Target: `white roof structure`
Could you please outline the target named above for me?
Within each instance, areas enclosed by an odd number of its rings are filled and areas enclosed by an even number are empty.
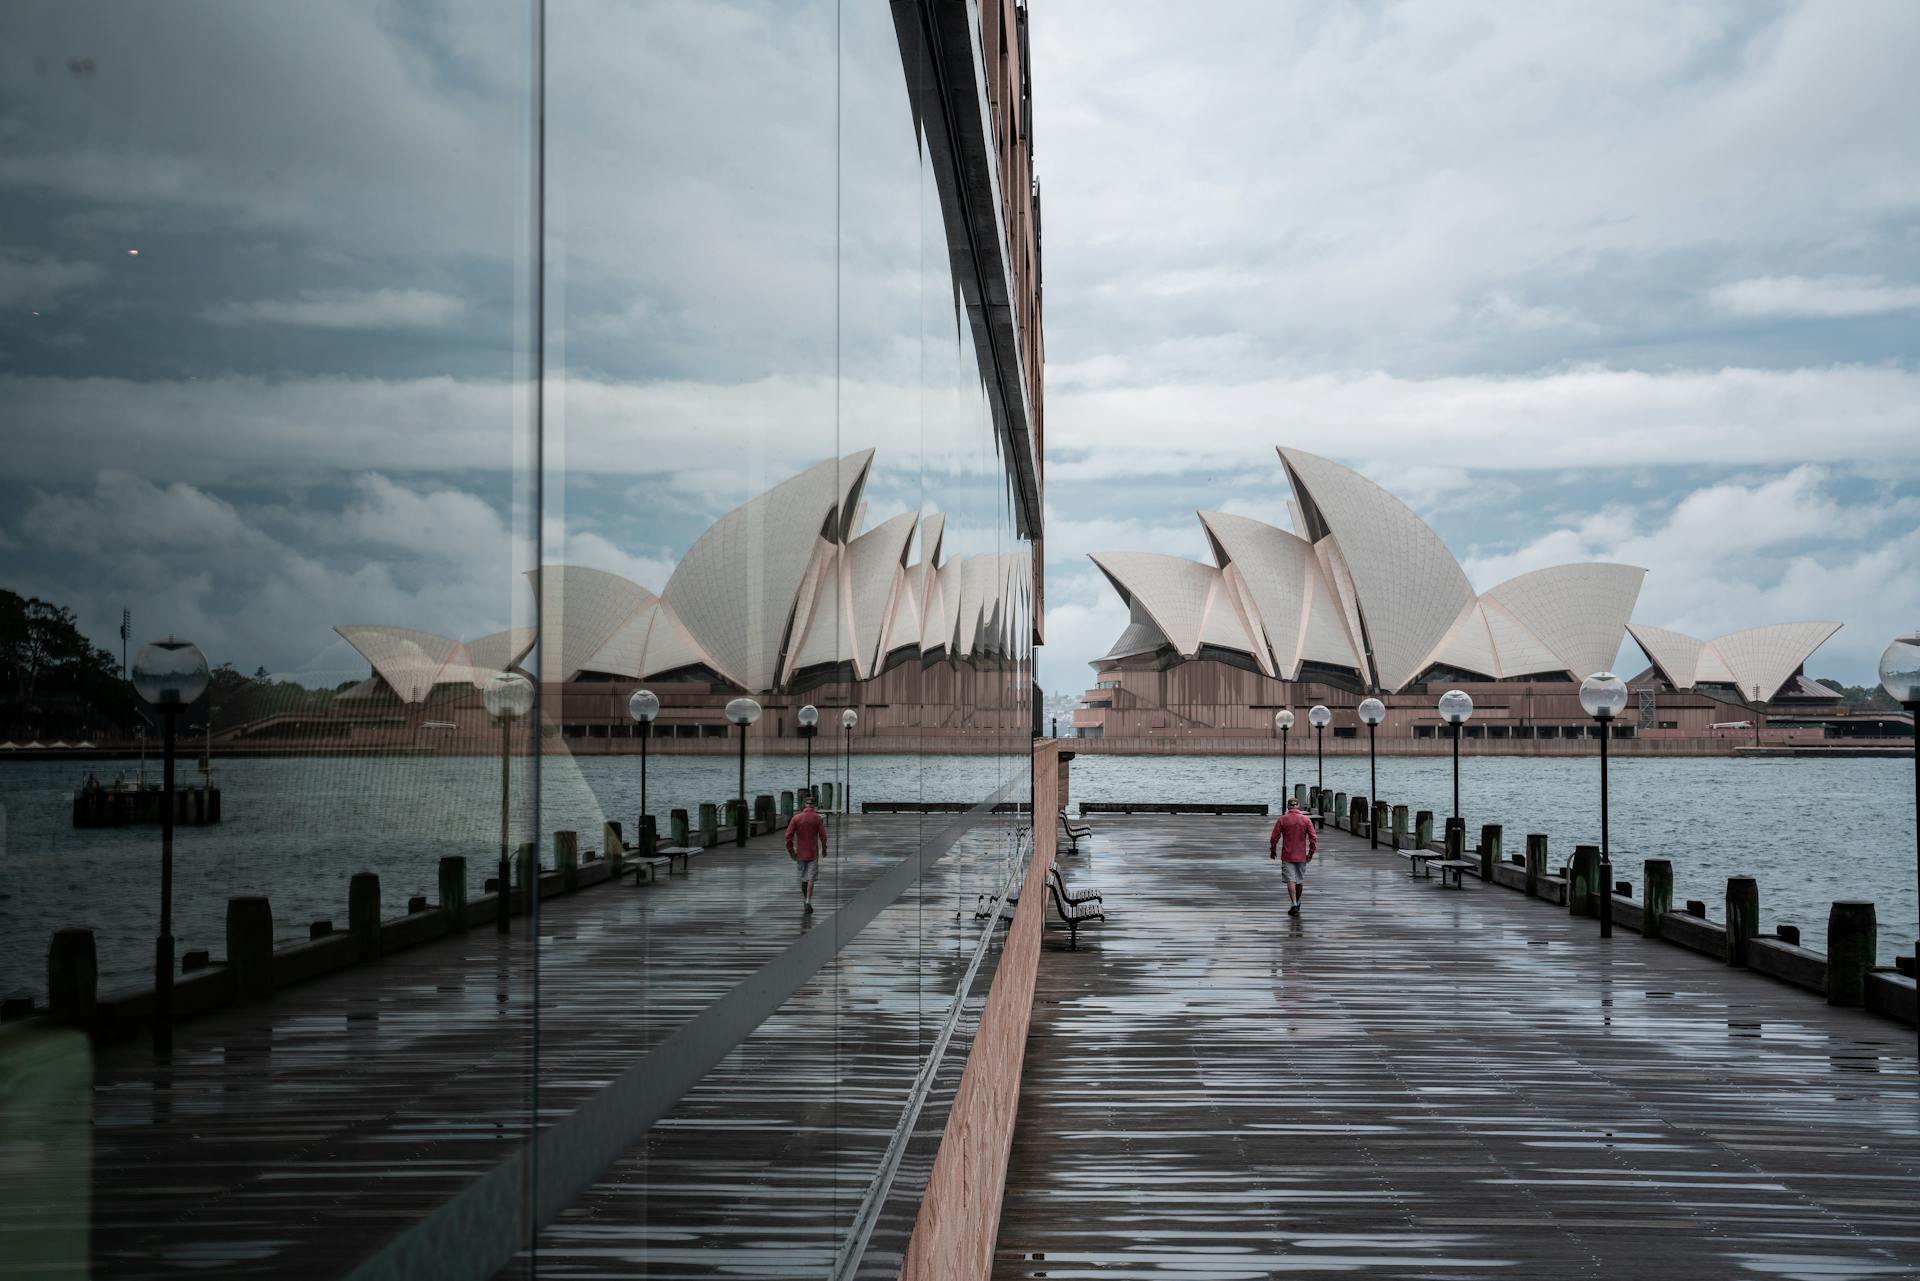
[[[501,669],[477,663],[466,645],[457,640],[426,631],[365,624],[337,625],[334,630],[370,663],[376,677],[406,704],[424,703],[437,687],[449,685],[476,686]],[[501,640],[502,632],[478,641],[486,653],[495,653],[514,642]]]
[[[1842,624],[1824,621],[1775,624],[1735,631],[1706,642],[1675,631],[1631,623],[1627,630],[1658,671],[1677,689],[1689,689],[1699,684],[1732,685],[1744,697],[1755,697],[1760,701],[1772,701],[1793,678],[1814,651],[1839,630]]]
[[[1296,681],[1308,665],[1347,670],[1372,689],[1400,690],[1437,666],[1494,680],[1542,674],[1582,677],[1612,665],[1646,571],[1627,565],[1578,564],[1533,571],[1477,595],[1457,562],[1429,525],[1387,491],[1344,466],[1303,450],[1281,449],[1298,535],[1240,515],[1199,512],[1216,566],[1149,553],[1095,553],[1092,558],[1133,611],[1121,641],[1094,666],[1150,655],[1194,660],[1206,650],[1238,651],[1265,674]]]

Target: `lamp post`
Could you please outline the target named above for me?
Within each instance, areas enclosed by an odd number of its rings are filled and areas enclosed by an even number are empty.
[[[758,719],[762,712],[761,705],[751,698],[741,697],[730,701],[724,710],[728,721],[739,727],[738,788],[739,807],[736,826],[736,846],[746,845],[749,824],[746,796],[746,755],[748,727]]]
[[[641,796],[639,813],[640,825],[643,830],[648,812],[648,750],[653,724],[658,714],[660,703],[659,697],[649,690],[636,690],[629,700],[628,711],[637,728],[642,743],[641,754]],[[635,842],[645,841],[644,833],[636,833]]]
[[[843,812],[850,817],[851,813],[851,736],[859,718],[856,709],[848,708],[843,711],[841,720],[843,725],[845,746],[845,796],[843,800]]]
[[[1371,848],[1378,848],[1377,824],[1371,819],[1378,805],[1377,782],[1376,734],[1378,724],[1384,719],[1386,709],[1382,701],[1375,697],[1369,697],[1359,704],[1357,710],[1358,717],[1369,729],[1369,787],[1368,810]]]
[[[1450,724],[1452,732],[1453,816],[1456,820],[1460,818],[1459,753],[1462,727],[1472,714],[1473,704],[1471,697],[1458,689],[1445,692],[1438,701],[1438,709],[1443,718]]]
[[[797,714],[799,725],[799,734],[806,743],[806,776],[805,787],[808,795],[812,794],[811,773],[812,741],[818,732],[817,724],[819,717],[818,709],[812,703],[802,707]]]
[[[1282,736],[1282,783],[1280,809],[1285,810],[1288,784],[1287,773],[1288,738],[1291,729],[1295,722],[1295,714],[1289,709],[1282,709],[1274,714],[1274,723]]]
[[[532,683],[519,673],[501,672],[489,678],[482,691],[483,703],[487,712],[497,720],[501,729],[501,811],[498,862],[497,932],[510,932],[512,888],[509,839],[510,831],[510,757],[512,724],[531,710],[535,698]],[[529,884],[529,905],[537,898],[537,884]]]
[[[177,720],[182,710],[202,696],[209,683],[209,671],[205,655],[193,644],[170,636],[143,646],[131,667],[134,686],[141,697],[160,711],[163,729],[162,846],[160,921],[155,946],[155,1003],[151,1042],[156,1053],[169,1053],[172,1047],[171,1021],[174,961],[174,941],[171,918],[174,810],[174,760]]]
[[[1612,904],[1613,884],[1610,858],[1608,761],[1612,722],[1624,708],[1629,697],[1626,684],[1611,672],[1604,671],[1590,675],[1582,682],[1579,692],[1581,706],[1598,722],[1600,733],[1600,816],[1601,844],[1599,870],[1599,913],[1601,938],[1612,937]]]
[[[1920,629],[1906,636],[1895,639],[1882,654],[1878,669],[1882,689],[1914,716],[1914,760],[1916,827],[1920,830]],[[1920,893],[1920,843],[1916,844],[1916,889]],[[1920,954],[1920,944],[1916,944],[1916,954]]]
[[[1324,730],[1331,721],[1332,713],[1326,706],[1317,704],[1309,710],[1308,718],[1316,733],[1316,791],[1324,791],[1324,760],[1323,756]]]

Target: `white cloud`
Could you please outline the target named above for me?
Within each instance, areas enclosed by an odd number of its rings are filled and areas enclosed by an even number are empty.
[[[223,302],[207,307],[202,315],[211,323],[236,327],[260,324],[277,324],[337,330],[371,330],[430,329],[448,326],[466,315],[466,303],[456,296],[424,289],[334,290],[305,291],[297,298]]]
[[[1742,280],[1713,288],[1710,297],[1714,306],[1737,315],[1772,318],[1802,317],[1829,318],[1872,316],[1920,309],[1920,285],[1892,285],[1879,276],[1848,276],[1830,275],[1818,277],[1792,276],[1768,276]]]

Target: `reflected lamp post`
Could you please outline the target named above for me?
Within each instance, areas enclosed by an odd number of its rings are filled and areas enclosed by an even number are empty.
[[[1603,671],[1588,676],[1580,685],[1579,698],[1583,709],[1598,723],[1600,735],[1600,824],[1601,840],[1599,870],[1599,913],[1601,938],[1612,937],[1612,906],[1613,884],[1610,856],[1608,763],[1612,723],[1628,702],[1628,691],[1625,683],[1611,672]]]
[[[658,696],[649,690],[641,689],[632,694],[628,703],[628,714],[635,724],[642,743],[641,754],[641,795],[639,812],[641,832],[636,833],[635,842],[644,841],[645,820],[648,814],[648,750],[654,722],[659,712],[660,702]]]
[[[1282,709],[1274,714],[1274,723],[1282,738],[1282,783],[1280,808],[1283,812],[1286,806],[1288,782],[1287,775],[1288,735],[1295,722],[1295,713],[1289,709]]]
[[[510,758],[512,725],[532,709],[534,698],[533,685],[524,675],[501,671],[490,678],[482,689],[483,703],[488,714],[495,718],[501,728],[501,801],[498,867],[497,932],[509,933],[512,896],[512,885],[509,841],[510,829]],[[530,884],[530,903],[537,894],[537,885]]]
[[[851,736],[859,718],[856,709],[848,708],[843,711],[841,718],[844,734],[845,768],[844,773],[846,794],[843,800],[843,812],[850,817],[851,813]]]
[[[1376,697],[1365,698],[1357,707],[1357,716],[1369,729],[1369,788],[1368,811],[1371,848],[1378,848],[1377,824],[1371,819],[1378,806],[1377,781],[1376,735],[1377,725],[1383,721],[1386,710],[1382,701]]]
[[[171,915],[174,812],[174,761],[178,715],[203,695],[209,683],[209,668],[204,654],[194,644],[170,636],[145,645],[133,662],[132,681],[141,698],[160,711],[163,726],[162,843],[160,919],[155,946],[155,998],[152,1039],[154,1051],[164,1053],[172,1049],[172,1009],[174,950]]]
[[[1463,691],[1455,689],[1445,692],[1438,701],[1438,711],[1451,727],[1452,740],[1453,817],[1458,820],[1461,815],[1460,804],[1459,757],[1462,728],[1472,714],[1473,704],[1471,697]]]
[[[1882,689],[1914,716],[1914,771],[1917,838],[1920,838],[1920,629],[1906,636],[1895,639],[1886,649],[1880,659],[1878,670]],[[1920,840],[1916,842],[1916,888],[1920,891]],[[1920,954],[1920,945],[1916,945],[1916,954]]]
[[[1324,730],[1331,721],[1332,713],[1326,706],[1318,704],[1309,709],[1308,718],[1316,733],[1316,789],[1324,792],[1324,760],[1323,756]]]
[[[813,704],[806,704],[796,713],[799,726],[799,734],[805,742],[806,752],[806,773],[805,786],[808,796],[812,794],[811,772],[812,742],[818,731],[819,711]]]
[[[759,719],[763,709],[758,702],[749,697],[741,697],[730,701],[725,707],[726,720],[739,727],[738,788],[739,805],[736,828],[736,846],[745,846],[749,826],[746,796],[747,729]]]

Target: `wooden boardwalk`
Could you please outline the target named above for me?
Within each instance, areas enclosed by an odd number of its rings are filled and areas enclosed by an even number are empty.
[[[1087,854],[1060,857],[1069,879],[1104,891],[1111,918],[1068,953],[1062,934],[1043,957],[996,1261],[996,1278],[1266,1277],[1270,1276],[1816,1278],[1920,1276],[1920,1091],[1911,1030],[1629,933],[1602,944],[1594,921],[1470,880],[1461,892],[1407,879],[1401,858],[1340,833],[1324,836],[1300,919],[1288,919],[1277,866],[1264,856],[1268,819],[1105,818]]]
[[[839,938],[841,908],[908,858],[950,817],[859,817],[820,875],[815,916],[802,916],[790,863],[774,837],[696,857],[691,873],[644,887],[605,885],[543,903],[537,943],[519,918],[510,937],[479,929],[181,1025],[172,1063],[157,1063],[144,1043],[102,1049],[94,1065],[93,1115],[73,1136],[91,1144],[91,1207],[0,1167],[0,1277],[32,1265],[4,1244],[24,1224],[91,1215],[91,1272],[102,1277],[340,1277],[524,1146],[536,1109],[542,1127],[557,1124],[703,1011],[816,931],[842,949],[538,1238],[542,1275],[823,1275],[870,1178],[982,927],[972,917],[978,895],[1003,883],[1009,818],[974,828],[863,930]],[[990,965],[976,982],[976,1003],[992,979]]]

